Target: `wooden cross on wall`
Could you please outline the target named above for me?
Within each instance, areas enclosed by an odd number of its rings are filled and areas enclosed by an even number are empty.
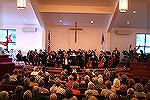
[[[69,28],[69,30],[74,30],[75,32],[75,44],[77,41],[77,31],[80,30],[84,30],[81,28],[77,27],[77,22],[75,22],[75,27],[73,28]]]

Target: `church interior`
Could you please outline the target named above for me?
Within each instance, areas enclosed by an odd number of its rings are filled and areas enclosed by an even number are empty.
[[[150,100],[150,33],[150,0],[0,0],[0,100]]]

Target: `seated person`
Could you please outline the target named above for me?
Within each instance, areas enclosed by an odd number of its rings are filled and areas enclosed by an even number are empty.
[[[85,91],[86,98],[87,97],[94,95],[99,95],[98,91],[94,89],[95,87],[94,83],[90,82],[88,84],[88,89],[89,90]]]
[[[13,82],[10,80],[10,75],[11,74],[7,73],[4,75],[4,79],[2,81],[2,85],[9,85]]]
[[[23,56],[21,52],[21,50],[19,50],[17,56],[16,54],[17,61],[23,61],[23,57],[22,59]]]
[[[18,70],[16,69],[13,71],[13,75],[10,76],[10,80],[14,82],[18,81],[17,80]]]
[[[0,100],[8,100],[9,98],[9,93],[6,91],[1,91],[0,94]]]
[[[80,94],[80,90],[78,90],[79,86],[79,83],[78,82],[74,82],[71,90],[72,90],[73,94]]]
[[[17,86],[15,90],[15,93],[11,95],[10,100],[23,100],[23,87],[21,86]]]

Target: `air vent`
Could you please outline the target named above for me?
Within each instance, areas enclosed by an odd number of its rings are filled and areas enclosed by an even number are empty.
[[[119,35],[131,35],[132,34],[131,30],[116,30],[116,34]]]
[[[24,32],[36,32],[37,30],[37,28],[35,27],[23,27],[22,30]]]

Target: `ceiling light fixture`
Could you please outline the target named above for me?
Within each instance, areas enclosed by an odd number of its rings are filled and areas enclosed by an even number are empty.
[[[133,13],[134,14],[137,12],[134,10]]]
[[[91,24],[94,24],[94,21],[91,21]]]
[[[27,21],[27,19],[24,19],[24,21]]]
[[[17,9],[22,10],[20,9],[25,9],[26,7],[26,0],[17,0]]]
[[[119,12],[126,12],[128,9],[128,0],[119,0]]]
[[[62,23],[62,20],[60,18],[59,22]]]
[[[125,23],[130,24],[130,22],[128,21]]]

